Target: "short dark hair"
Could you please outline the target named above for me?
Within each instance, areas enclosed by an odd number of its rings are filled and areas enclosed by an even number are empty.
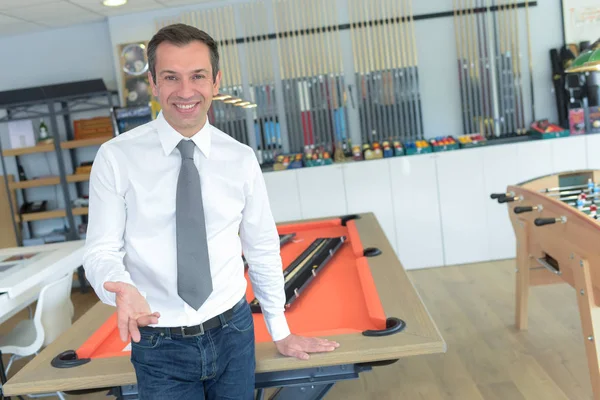
[[[178,46],[183,46],[195,41],[199,41],[205,44],[209,47],[211,59],[211,64],[213,72],[213,81],[215,81],[219,70],[219,57],[218,46],[214,39],[207,33],[199,29],[182,23],[179,23],[166,26],[162,28],[153,36],[148,45],[147,54],[149,69],[156,84],[156,51],[160,43],[164,42],[168,42]]]

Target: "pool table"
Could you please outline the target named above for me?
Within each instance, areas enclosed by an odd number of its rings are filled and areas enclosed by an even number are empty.
[[[336,238],[335,247],[319,258],[313,253],[310,275],[299,290],[292,289],[286,314],[291,330],[296,334],[331,338],[339,342],[341,346],[332,353],[313,354],[308,361],[281,356],[270,339],[261,312],[254,312],[256,347],[256,398],[263,398],[265,388],[278,388],[272,398],[321,399],[337,381],[357,378],[360,373],[398,361],[402,357],[446,352],[446,345],[385,235],[374,214],[364,213],[345,216],[296,221],[278,224],[279,236],[288,238],[281,246],[283,269],[306,258],[307,249],[318,240]],[[92,390],[107,390],[119,399],[136,399],[135,374],[129,358],[129,345],[118,338],[114,307],[98,303],[79,319],[66,333],[45,349],[7,382],[4,388],[6,396],[60,391],[82,393]],[[255,299],[249,283],[245,298],[250,303]]]

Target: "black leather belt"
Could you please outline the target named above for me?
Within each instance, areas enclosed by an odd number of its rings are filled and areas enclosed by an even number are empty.
[[[235,307],[239,305],[239,304],[246,299],[244,298],[231,308],[220,314],[200,324],[192,326],[166,327],[152,327],[148,326],[139,329],[150,330],[172,335],[181,335],[184,337],[203,335],[207,330],[221,326],[221,320],[220,316],[222,316],[224,321],[227,322],[233,317]]]

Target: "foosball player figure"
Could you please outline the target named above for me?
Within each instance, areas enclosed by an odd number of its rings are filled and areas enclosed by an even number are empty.
[[[586,197],[585,193],[581,192],[579,196],[577,202],[577,208],[581,211],[583,210],[585,203]]]
[[[592,202],[592,204],[590,206],[590,217],[597,219],[597,206],[596,204]]]

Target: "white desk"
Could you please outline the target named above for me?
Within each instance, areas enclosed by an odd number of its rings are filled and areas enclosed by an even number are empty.
[[[43,245],[0,249],[0,325],[8,319],[37,300],[39,293],[45,283],[77,270],[82,264],[85,240],[79,240]]]

